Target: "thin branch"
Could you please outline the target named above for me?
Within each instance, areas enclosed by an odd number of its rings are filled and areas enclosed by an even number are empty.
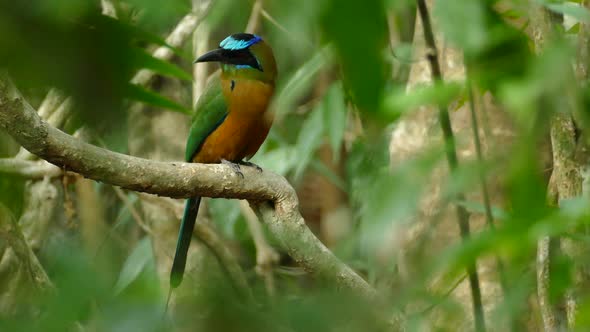
[[[256,249],[256,272],[264,278],[268,294],[272,297],[275,293],[274,286],[274,282],[273,267],[278,263],[280,256],[278,252],[271,246],[267,243],[264,231],[256,214],[249,206],[247,201],[242,200],[240,203],[240,208],[245,218]]]
[[[179,47],[183,45],[186,40],[190,37],[200,22],[200,17],[204,16],[208,10],[209,6],[201,11],[198,16],[192,13],[186,15],[178,24],[171,34],[166,39],[167,44],[173,47]],[[147,85],[152,80],[155,74],[152,70],[142,69],[135,75],[131,81],[132,83],[140,85]],[[153,56],[162,60],[168,60],[173,57],[174,53],[168,46],[161,46],[153,52]]]
[[[38,113],[41,118],[46,120],[66,99],[62,92],[52,87],[48,93],[38,109]]]
[[[476,152],[476,156],[480,167],[478,173],[482,194],[485,211],[485,218],[487,226],[491,229],[495,228],[490,198],[485,171],[483,167],[484,160],[481,142],[479,135],[479,126],[477,116],[475,109],[473,87],[470,81],[468,80],[467,84],[472,132],[474,139],[474,143]],[[502,260],[498,255],[496,258],[496,262],[500,279],[500,284],[505,296],[507,294],[508,284],[506,277],[504,265]]]
[[[433,81],[438,82],[442,82],[442,75],[438,58],[436,45],[428,11],[425,0],[417,0],[418,9],[423,25],[424,38],[429,49],[427,56],[432,73]],[[479,279],[477,272],[476,261],[467,263],[467,269],[472,297],[475,326],[477,331],[486,331]],[[456,152],[455,141],[447,108],[446,106],[441,104],[439,107],[439,120],[443,133],[445,144],[445,151],[450,170],[451,175],[455,174],[458,168],[458,160]],[[455,204],[457,216],[461,236],[465,241],[469,236],[470,232],[469,227],[469,215],[466,209],[460,204]],[[454,196],[456,202],[460,202],[465,200],[464,194],[460,192]]]
[[[263,5],[263,4],[262,0],[256,0],[254,4],[253,5],[249,19],[246,27],[245,32],[250,33],[254,33],[257,31],[259,23],[259,19]]]
[[[175,162],[158,162],[117,153],[85,143],[50,126],[39,118],[34,109],[23,99],[9,80],[5,78],[0,78],[0,126],[25,148],[47,161],[92,179],[132,190],[172,197],[189,197],[198,196],[249,199],[256,202],[255,210],[267,225],[272,234],[282,242],[282,246],[296,261],[319,277],[328,280],[338,287],[349,290],[364,298],[372,299],[376,297],[376,291],[350,268],[335,257],[313,234],[307,227],[299,212],[297,195],[285,178],[266,170],[263,176],[249,167],[243,167],[244,180],[228,166],[216,164],[212,165]]]
[[[152,235],[152,231],[150,227],[144,222],[140,214],[124,192],[118,187],[113,187],[116,194],[130,212],[132,217],[141,229],[148,234]]]
[[[207,246],[211,252],[215,255],[231,280],[234,287],[240,296],[240,297],[245,299],[247,303],[256,303],[251,289],[249,286],[242,269],[236,260],[233,254],[225,244],[223,240],[212,226],[204,222],[198,222],[195,226],[195,234],[199,240]]]
[[[0,237],[8,243],[18,258],[20,263],[26,270],[30,278],[36,288],[42,291],[53,291],[55,288],[32,250],[27,243],[17,223],[12,214],[4,205],[0,204]]]
[[[32,161],[13,158],[0,158],[0,173],[6,173],[20,176],[32,179],[41,179],[45,177],[56,177],[62,175],[62,169],[43,160],[39,161]]]
[[[198,221],[195,225],[194,234],[198,240],[205,244],[209,250],[213,253],[231,280],[234,287],[240,295],[246,298],[249,303],[254,303],[254,298],[244,273],[238,262],[217,231],[210,223]],[[173,213],[179,219],[183,216],[184,205],[178,201],[165,197],[159,197],[152,195],[141,193],[139,195],[142,200],[155,204]]]
[[[203,54],[208,50],[208,44],[210,35],[210,31],[207,21],[202,21],[193,33],[193,55],[194,59]],[[197,104],[198,99],[204,90],[207,80],[207,75],[209,66],[207,62],[196,64],[193,65],[193,106]],[[210,7],[210,1],[198,1],[198,3],[193,3],[193,10],[198,12],[205,11]]]

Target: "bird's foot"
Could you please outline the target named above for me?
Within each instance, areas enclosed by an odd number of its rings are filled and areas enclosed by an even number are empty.
[[[225,165],[230,166],[239,177],[244,178],[244,176],[242,172],[239,164],[229,161],[225,159],[221,159],[221,163]]]
[[[242,161],[238,164],[251,167],[255,168],[258,172],[263,172],[263,169],[261,167],[254,163],[247,161]]]

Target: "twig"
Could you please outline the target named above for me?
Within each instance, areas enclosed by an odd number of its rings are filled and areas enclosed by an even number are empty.
[[[254,212],[250,207],[247,201],[242,200],[240,203],[240,208],[245,218],[256,249],[256,272],[264,278],[268,294],[272,297],[274,294],[274,284],[273,267],[278,263],[280,256],[276,250],[267,243],[263,229],[258,218]]]
[[[163,197],[157,196],[150,194],[139,192],[138,194],[140,198],[144,201],[150,202],[163,208],[174,214],[178,219],[182,219],[184,209],[184,205],[180,201],[167,197]]]
[[[0,204],[0,236],[10,245],[20,262],[27,272],[30,277],[30,279],[37,288],[42,291],[53,291],[55,288],[35,255],[27,243],[24,236],[20,230],[18,224],[9,210],[4,205]]]
[[[244,274],[240,266],[231,251],[228,249],[223,240],[212,226],[204,222],[198,222],[195,226],[195,231],[197,238],[205,244],[216,257],[220,263],[220,264],[232,281],[232,284],[240,296],[246,300],[246,302],[251,304],[255,303],[254,297],[251,289],[248,284]]]
[[[199,221],[195,225],[194,234],[214,255],[231,280],[234,287],[240,296],[244,296],[249,303],[255,303],[254,298],[243,271],[236,259],[229,249],[225,244],[223,240],[216,230],[211,224]],[[179,220],[182,216],[184,207],[180,202],[166,197],[158,197],[151,195],[140,193],[141,199],[160,206],[176,215]]]
[[[189,38],[200,22],[200,17],[204,16],[208,10],[209,6],[197,15],[191,13],[186,15],[178,24],[171,34],[166,39],[167,44],[173,47],[180,47]],[[132,79],[131,82],[140,85],[147,85],[155,75],[153,71],[145,69],[141,69]],[[158,47],[153,53],[153,56],[162,60],[170,60],[174,54],[170,48],[166,46]]]
[[[58,90],[52,87],[42,102],[38,110],[38,114],[42,119],[47,120],[65,100],[67,98]],[[20,159],[34,159],[35,157],[28,151],[21,147],[15,158]]]
[[[47,120],[52,113],[64,102],[66,98],[63,93],[56,89],[52,87],[38,109],[38,113],[41,118]]]
[[[475,109],[474,96],[472,84],[468,78],[467,82],[467,86],[471,119],[471,124],[477,158],[479,165],[479,169],[478,174],[481,187],[483,200],[485,211],[485,218],[487,226],[491,229],[495,229],[494,221],[488,187],[487,184],[485,171],[483,167],[484,163],[481,141],[479,135],[479,126],[477,116]],[[500,281],[500,285],[506,297],[508,284],[506,278],[504,265],[502,259],[498,256],[496,256],[496,260]]]
[[[270,22],[270,23],[274,25],[280,30],[287,35],[292,37],[292,33],[277,21],[263,8],[261,8],[261,15]],[[310,46],[312,45],[310,44],[309,44]]]
[[[193,36],[193,53],[194,59],[203,54],[208,50],[208,46],[210,31],[207,21],[202,21],[194,31]],[[193,106],[197,104],[198,99],[204,90],[207,80],[207,75],[209,66],[207,62],[196,64],[193,65]],[[210,1],[198,1],[198,3],[193,3],[193,10],[198,12],[205,11],[210,7]]]
[[[152,235],[152,231],[150,227],[144,222],[141,216],[133,204],[129,199],[125,193],[118,187],[113,187],[116,194],[121,200],[125,206],[130,212],[133,218],[138,225],[142,230],[148,234]]]
[[[73,110],[73,101],[71,97],[67,97],[55,111],[51,114],[47,120],[49,124],[59,129],[62,128],[65,123],[70,116]]]
[[[431,50],[427,53],[427,57],[432,72],[433,82],[442,82],[442,75],[438,59],[437,50],[429,15],[425,0],[417,0],[418,9],[423,25],[424,36],[427,47]],[[467,269],[472,297],[475,325],[476,331],[485,331],[486,329],[479,280],[475,261],[467,263]],[[445,143],[445,151],[450,170],[451,175],[457,172],[458,165],[458,161],[453,133],[449,115],[446,106],[441,104],[439,107],[439,119],[442,130]],[[468,238],[470,233],[469,226],[469,214],[463,206],[455,203],[458,222],[461,235],[464,241]],[[458,192],[454,197],[457,203],[465,200],[463,192]]]
[[[259,23],[259,19],[261,12],[263,3],[262,0],[256,0],[253,5],[249,19],[247,25],[245,29],[245,32],[250,33],[255,33],[257,30]]]
[[[41,179],[45,177],[56,177],[62,175],[62,169],[43,160],[39,161],[33,161],[14,158],[0,158],[0,173],[7,173],[33,179]]]

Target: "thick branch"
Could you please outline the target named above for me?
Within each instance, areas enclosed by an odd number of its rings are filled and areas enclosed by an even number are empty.
[[[263,176],[258,176],[257,171],[247,167],[243,167],[244,179],[235,174],[231,167],[220,165],[193,164],[177,162],[168,163],[153,161],[112,152],[80,141],[48,125],[41,120],[33,108],[20,97],[8,79],[0,78],[0,126],[29,151],[54,164],[79,173],[88,178],[133,190],[171,197],[182,197],[201,196],[246,199],[259,202],[264,201],[273,201],[273,206],[264,203],[258,212],[292,257],[310,271],[344,289],[348,289],[365,298],[373,298],[376,292],[359,276],[347,266],[338,260],[311,232],[306,226],[298,210],[298,201],[295,191],[284,178],[271,172],[265,171]]]

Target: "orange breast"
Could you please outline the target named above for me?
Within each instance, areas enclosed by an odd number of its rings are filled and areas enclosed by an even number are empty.
[[[274,89],[272,85],[257,81],[240,79],[233,80],[222,77],[222,90],[227,101],[229,112],[223,123],[205,139],[198,153],[193,157],[193,162],[204,163],[216,163],[224,159],[236,162],[254,155],[267,136],[272,123],[272,115],[266,111]]]

